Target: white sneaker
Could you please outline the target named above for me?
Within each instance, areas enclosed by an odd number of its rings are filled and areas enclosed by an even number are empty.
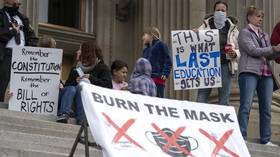
[[[268,146],[279,147],[279,146],[275,144],[270,141],[265,144],[264,145]]]

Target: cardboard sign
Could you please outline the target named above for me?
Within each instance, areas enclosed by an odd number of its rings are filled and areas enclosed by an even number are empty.
[[[197,32],[190,30],[177,30],[171,32],[172,42],[173,65],[173,69],[174,85],[175,90],[184,90],[191,89],[208,88],[221,87],[222,82],[221,80],[220,49],[219,38],[219,34],[218,30],[200,30]]]
[[[103,151],[104,157],[183,157],[191,156],[196,157],[228,156],[239,157],[249,157],[250,155],[240,132],[238,123],[235,111],[233,107],[204,104],[192,102],[157,98],[133,94],[123,91],[112,90],[95,86],[87,83],[81,83],[82,90],[81,90],[84,109],[92,133],[97,143],[103,147]]]
[[[13,95],[9,102],[9,109],[17,111],[34,113],[41,114],[50,114],[57,115],[57,108],[59,87],[62,57],[62,49],[55,49],[35,47],[17,47],[13,49],[13,53],[11,67],[11,73],[10,90],[13,94]]]

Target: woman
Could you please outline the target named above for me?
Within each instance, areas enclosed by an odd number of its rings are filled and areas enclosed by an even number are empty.
[[[128,83],[128,90],[132,93],[145,95],[149,96],[153,96],[153,97],[157,96],[157,88],[154,82],[151,77],[152,68],[150,63],[147,59],[143,58],[139,58],[136,62],[135,65],[134,70],[132,74]]]
[[[162,98],[164,97],[164,93],[165,83],[170,74],[172,63],[170,55],[170,52],[167,45],[163,42],[160,39],[160,32],[158,28],[154,27],[150,27],[145,30],[142,37],[143,42],[146,47],[144,48],[143,53],[143,57],[147,59],[150,63],[152,67],[152,72],[151,76],[156,85],[157,89],[157,97],[161,97]]]
[[[86,42],[81,45],[81,53],[79,57],[79,60],[76,66],[71,71],[65,85],[63,93],[61,96],[61,105],[58,116],[57,122],[67,123],[69,116],[71,107],[74,100],[75,100],[76,110],[76,116],[77,124],[81,124],[83,120],[84,116],[83,107],[80,92],[78,85],[80,81],[86,79],[92,84],[99,86],[108,88],[112,88],[112,84],[110,72],[108,66],[104,64],[103,57],[101,53],[101,49],[97,45],[95,42]],[[83,76],[79,76],[77,69],[81,69],[84,74]]]
[[[272,70],[269,61],[275,57],[279,56],[280,47],[279,43],[277,46],[271,46],[268,34],[263,32],[261,28],[264,16],[264,12],[253,6],[248,8],[247,15],[247,20],[248,24],[240,33],[238,40],[241,56],[239,64],[239,76],[240,98],[240,107],[238,113],[238,117],[240,128],[242,134],[245,141],[247,137],[247,129],[249,118],[250,111],[255,91],[256,90],[258,95],[260,118],[260,143],[268,145],[275,146],[276,145],[270,142],[271,134],[271,109],[273,86]]]
[[[112,63],[111,67],[112,81],[113,89],[122,90],[126,90],[127,88],[127,84],[128,86],[127,82],[125,82],[127,76],[128,70],[128,65],[124,62],[120,60],[116,60]]]
[[[237,21],[235,18],[231,17],[232,18],[227,18],[227,13],[228,7],[227,3],[221,1],[217,1],[214,6],[214,14],[207,17],[203,24],[199,28],[199,30],[219,29],[219,32],[220,43],[221,63],[222,83],[222,87],[218,89],[219,99],[219,104],[224,105],[229,105],[229,99],[231,87],[231,82],[233,75],[237,70],[237,62],[239,58],[240,54],[238,48],[238,44],[237,40],[239,32],[236,25]],[[206,88],[204,89],[198,89],[197,102],[208,103],[208,99],[211,93],[212,88]],[[228,46],[232,47],[228,50],[224,49]],[[227,56],[226,54],[227,51]]]

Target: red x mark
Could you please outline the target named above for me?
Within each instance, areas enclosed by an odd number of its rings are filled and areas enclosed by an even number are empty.
[[[226,142],[233,132],[233,129],[229,130],[230,131],[225,132],[221,139],[219,140],[220,141],[216,140],[216,138],[212,136],[202,129],[199,129],[199,131],[209,139],[215,143],[216,145],[216,146],[212,153],[211,157],[215,157],[221,149],[222,149],[234,157],[238,157],[240,156],[230,150],[224,146],[225,142]]]
[[[110,117],[103,112],[102,113],[102,114],[113,127],[118,131],[114,137],[112,141],[113,142],[115,143],[119,141],[122,136],[123,136],[132,143],[134,144],[140,148],[144,150],[145,150],[144,148],[129,136],[126,133],[127,131],[135,121],[135,119],[130,119],[120,128],[117,124],[116,125]]]
[[[166,152],[170,149],[170,147],[174,146],[180,150],[184,153],[189,156],[194,157],[194,155],[193,155],[187,150],[183,148],[176,142],[178,138],[185,129],[185,127],[181,127],[176,130],[174,134],[170,137],[163,132],[156,124],[152,123],[152,125],[157,132],[163,137],[164,137],[167,142],[167,143],[164,147],[163,149],[165,153]]]

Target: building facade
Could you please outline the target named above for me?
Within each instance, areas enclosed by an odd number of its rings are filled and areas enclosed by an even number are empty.
[[[51,35],[56,39],[58,48],[64,49],[62,79],[67,79],[69,71],[75,60],[75,53],[79,48],[80,44],[84,41],[96,39],[103,51],[106,63],[110,65],[114,59],[121,59],[127,62],[131,71],[136,59],[141,56],[143,47],[141,38],[143,30],[148,26],[156,26],[162,31],[162,39],[170,45],[170,31],[178,29],[191,29],[199,26],[206,14],[213,12],[213,5],[216,0],[21,0],[22,4],[21,11],[29,17],[32,25],[40,38],[43,35]],[[277,6],[280,6],[280,0],[225,0],[229,5],[229,14],[239,19],[238,25],[240,29],[246,25],[245,14],[247,6],[254,5],[265,10],[264,31],[271,33],[272,29],[276,22],[280,20],[280,11]],[[196,94],[195,90],[189,91],[173,91],[173,79],[171,77],[166,86],[166,94],[168,98],[187,100],[195,100]],[[231,101],[238,102],[239,96],[237,85],[234,85]],[[212,98],[212,102],[215,102],[217,97],[215,91]],[[276,94],[274,104],[279,104],[277,100],[278,95]],[[275,64],[275,71],[280,70]],[[3,1],[0,5],[3,6]]]

